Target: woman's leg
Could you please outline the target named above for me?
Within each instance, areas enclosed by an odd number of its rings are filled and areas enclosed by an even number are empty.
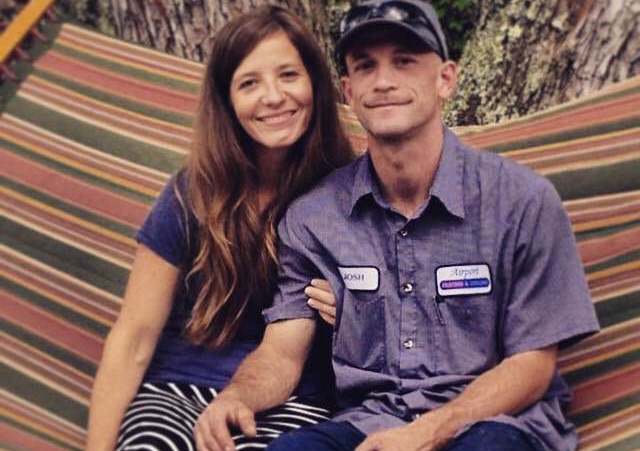
[[[169,383],[144,383],[130,404],[122,422],[116,447],[117,451],[153,449],[160,451],[169,450],[192,451],[196,450],[193,434],[193,428],[198,417],[205,407],[206,399],[212,399],[215,392],[207,394],[208,390],[189,385]]]
[[[184,384],[164,383],[146,383],[141,386],[139,391],[127,410],[122,423],[116,449],[120,451],[138,450],[145,449],[162,451],[166,450],[195,451],[195,442],[193,436],[193,429],[199,415],[218,393],[213,389]],[[314,424],[328,419],[330,414],[328,410],[309,401],[293,397],[285,404],[256,415],[257,437],[250,438],[240,434],[233,435],[237,450],[253,450],[264,449],[268,443],[281,434],[301,427]]]

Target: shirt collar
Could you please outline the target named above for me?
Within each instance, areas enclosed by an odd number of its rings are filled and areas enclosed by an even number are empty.
[[[444,126],[443,150],[430,192],[430,195],[437,198],[451,214],[464,220],[463,175],[463,160],[458,148],[459,142],[457,136]],[[359,200],[368,195],[372,195],[378,204],[383,207],[388,207],[387,202],[383,199],[370,155],[367,151],[356,163],[355,173],[353,181],[350,209],[350,215]]]
[[[349,213],[352,214],[357,203],[364,197],[371,194],[378,202],[382,201],[382,206],[386,206],[386,203],[382,197],[373,165],[369,152],[367,151],[364,155],[357,160],[356,165],[352,188],[352,192]]]
[[[444,126],[444,131],[443,148],[440,160],[430,192],[431,196],[438,198],[448,211],[463,220],[465,216],[464,202],[463,157],[459,149],[460,142],[455,134]]]

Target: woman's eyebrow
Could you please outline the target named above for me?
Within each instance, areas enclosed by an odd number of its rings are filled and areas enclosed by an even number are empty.
[[[233,77],[233,80],[249,77],[255,77],[259,76],[261,71],[257,70],[250,70],[248,71],[239,73]],[[302,64],[294,62],[286,62],[274,68],[277,71],[289,68],[298,68],[302,67]]]

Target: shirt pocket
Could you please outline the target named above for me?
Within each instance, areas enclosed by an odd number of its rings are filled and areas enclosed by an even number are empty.
[[[334,357],[346,365],[368,370],[379,370],[383,368],[385,359],[385,322],[384,297],[377,293],[353,292],[345,289],[342,311],[334,337],[333,350]]]
[[[450,296],[442,298],[435,304],[441,318],[438,336],[437,371],[442,374],[465,375],[478,374],[483,372],[497,364],[498,357],[497,340],[497,310],[494,298],[490,295],[476,295],[472,296]]]

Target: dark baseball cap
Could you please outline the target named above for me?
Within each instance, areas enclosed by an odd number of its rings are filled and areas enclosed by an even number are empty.
[[[426,1],[414,0],[367,0],[351,8],[341,19],[339,27],[339,36],[336,46],[335,56],[339,65],[343,67],[345,54],[354,38],[366,29],[372,31],[382,26],[389,26],[396,27],[419,39],[421,43],[438,54],[444,60],[448,60],[449,56],[445,36],[443,32],[436,13],[432,5]]]

